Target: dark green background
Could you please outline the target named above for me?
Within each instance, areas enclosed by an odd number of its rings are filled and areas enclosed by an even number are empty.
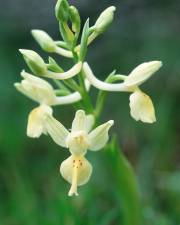
[[[164,65],[160,71],[143,85],[142,89],[152,97],[156,109],[157,123],[150,125],[134,121],[130,116],[128,95],[123,93],[110,94],[102,116],[102,121],[114,119],[115,125],[112,130],[118,134],[120,146],[132,164],[136,172],[142,195],[144,225],[180,225],[180,219],[180,119],[180,84],[179,80],[180,72],[180,0],[130,0],[114,1],[80,0],[70,2],[78,7],[84,21],[88,16],[92,26],[100,12],[110,5],[115,5],[117,9],[114,22],[107,32],[90,46],[87,59],[96,75],[102,79],[115,68],[122,74],[128,74],[134,67],[143,62],[154,60],[162,60]],[[121,224],[122,216],[119,207],[120,203],[115,196],[117,191],[106,164],[103,159],[103,151],[95,153],[89,153],[88,158],[94,166],[94,172],[90,181],[87,185],[79,189],[80,197],[71,199],[67,197],[68,185],[59,174],[59,164],[70,155],[67,150],[61,149],[48,137],[44,136],[36,140],[28,138],[25,133],[28,113],[37,105],[17,92],[13,86],[14,82],[20,81],[20,71],[24,68],[28,69],[17,49],[22,48],[33,49],[46,57],[30,35],[30,30],[37,28],[46,30],[54,39],[59,38],[58,26],[54,14],[54,6],[57,1],[33,0],[0,0],[0,225],[35,225],[39,224],[48,225],[113,225]],[[69,128],[75,112],[71,106],[65,106],[55,109],[55,116]],[[66,67],[67,61],[59,57],[59,63]],[[92,88],[92,94],[96,90]]]

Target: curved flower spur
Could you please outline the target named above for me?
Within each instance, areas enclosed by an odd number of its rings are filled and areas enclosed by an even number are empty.
[[[56,143],[62,147],[68,148],[71,154],[69,158],[62,162],[60,168],[60,172],[64,179],[72,185],[68,194],[70,196],[74,195],[78,195],[77,187],[83,185],[87,183],[91,175],[92,171],[92,167],[90,163],[86,160],[85,155],[87,152],[87,150],[93,151],[97,151],[103,148],[106,144],[109,138],[108,136],[108,132],[111,127],[115,121],[111,120],[103,124],[92,130],[94,123],[94,117],[91,115],[86,115],[83,110],[78,110],[75,115],[75,117],[72,123],[72,127],[70,132],[59,122],[49,114],[46,114],[46,121],[45,126],[48,133]]]

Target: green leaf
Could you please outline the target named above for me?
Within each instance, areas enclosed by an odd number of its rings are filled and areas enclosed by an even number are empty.
[[[89,20],[88,18],[83,28],[81,40],[80,49],[80,53],[79,57],[80,61],[84,61],[85,55],[86,57],[88,43],[89,31]]]
[[[141,212],[140,195],[136,179],[136,177],[132,168],[130,164],[126,158],[123,153],[119,148],[116,137],[114,137],[109,145],[107,145],[106,150],[106,156],[112,171],[112,173],[114,176],[115,182],[117,186],[117,193],[121,207],[123,218],[122,224],[125,225],[140,225],[141,223]]]

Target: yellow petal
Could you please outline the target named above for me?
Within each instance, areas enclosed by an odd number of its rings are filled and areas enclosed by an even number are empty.
[[[71,184],[71,187],[68,195],[71,196],[75,194],[76,195],[78,195],[77,188],[79,186],[86,184],[89,180],[92,173],[92,167],[90,163],[82,156],[77,157],[72,155],[69,158],[62,162],[61,166],[60,167],[60,172],[63,178]]]
[[[154,107],[152,101],[150,97],[141,91],[139,90],[130,95],[130,106],[131,112],[130,112],[132,117],[137,121],[141,120],[142,122],[147,123],[152,123],[156,121],[155,112]]]
[[[46,131],[44,125],[44,115],[47,114],[52,114],[52,110],[49,106],[43,105],[40,106],[36,108],[31,111],[28,118],[27,133],[28,136],[34,138],[38,138],[42,133],[46,133]]]

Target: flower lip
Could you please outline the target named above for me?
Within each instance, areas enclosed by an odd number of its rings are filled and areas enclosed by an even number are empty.
[[[162,67],[162,62],[160,61],[153,61],[149,62],[143,63],[136,67],[129,75],[125,80],[123,84],[128,87],[133,86],[138,86],[145,82],[148,79],[157,71]]]
[[[140,90],[137,90],[137,91],[130,95],[130,103],[129,103],[131,111],[130,112],[131,116],[137,121],[141,121],[145,123],[152,123],[156,122],[155,110],[154,109],[153,103],[150,97],[144,93]]]

